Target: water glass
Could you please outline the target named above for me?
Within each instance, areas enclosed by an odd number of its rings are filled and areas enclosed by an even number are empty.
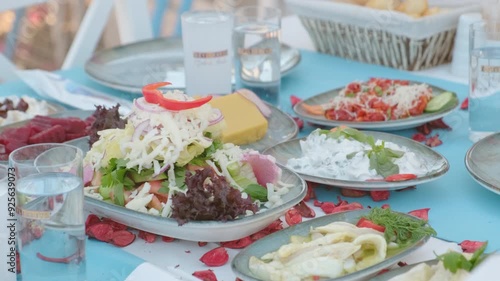
[[[281,79],[281,72],[280,59],[281,53],[280,42],[281,20],[281,11],[275,8],[258,6],[247,6],[239,8],[235,12],[235,24],[233,36],[233,41],[235,56],[235,76],[237,88],[247,88],[253,91],[262,99],[275,105],[279,105],[279,95]]]
[[[500,109],[500,22],[480,21],[471,25],[470,30],[470,66],[469,71],[470,85],[469,92],[469,138],[475,142],[486,136],[496,132],[500,132],[500,123],[498,120],[498,113]]]
[[[85,218],[83,209],[84,201],[82,173],[83,152],[78,148],[70,145],[62,144],[39,144],[22,147],[12,152],[9,158],[9,164],[15,175],[17,211],[17,243],[21,264],[22,281],[38,280],[63,281],[86,281],[85,243],[86,239],[84,222]]]
[[[223,94],[229,94],[232,90],[232,41],[233,16],[229,13],[218,11],[188,11],[181,15],[182,23],[182,37],[184,53],[185,76],[186,82],[186,93],[190,95]]]

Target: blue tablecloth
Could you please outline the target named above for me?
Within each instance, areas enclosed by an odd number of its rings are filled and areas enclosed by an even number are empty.
[[[468,139],[468,118],[466,111],[458,110],[445,117],[445,122],[452,127],[452,131],[436,130],[444,144],[434,148],[450,161],[450,170],[446,175],[435,181],[418,186],[415,190],[392,192],[388,201],[374,202],[368,197],[346,199],[350,201],[360,201],[363,205],[378,206],[387,203],[395,210],[404,212],[422,208],[430,207],[429,222],[436,230],[439,238],[459,242],[467,239],[472,240],[489,241],[488,251],[500,250],[500,197],[484,188],[474,181],[465,168],[464,156],[473,143]],[[281,97],[280,106],[282,110],[292,113],[289,97],[293,95],[304,98],[335,88],[340,87],[354,80],[365,80],[371,77],[381,77],[411,80],[425,82],[457,93],[461,101],[467,96],[468,86],[437,79],[415,75],[409,72],[344,60],[339,58],[302,50],[302,61],[292,72],[282,79]],[[138,96],[135,94],[125,93],[102,86],[90,79],[81,68],[60,72],[65,77],[110,94],[131,99]],[[0,85],[0,96],[25,94],[34,96],[34,92],[21,82]],[[339,194],[338,190],[319,186],[316,190],[320,200],[336,201]],[[409,137],[417,131],[413,129],[392,132]],[[314,127],[306,125],[299,136],[307,135]]]

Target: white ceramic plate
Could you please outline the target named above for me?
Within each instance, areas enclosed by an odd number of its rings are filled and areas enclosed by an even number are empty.
[[[467,152],[465,158],[465,164],[468,171],[474,180],[487,189],[500,195],[500,133],[495,133],[476,142]]]
[[[422,144],[405,137],[387,133],[371,131],[364,131],[365,134],[373,136],[377,140],[379,139],[394,143],[405,147],[419,155],[425,159],[427,165],[432,168],[424,175],[412,180],[396,182],[374,181],[364,181],[342,180],[330,177],[323,177],[301,173],[298,174],[308,181],[345,188],[364,190],[396,190],[416,185],[435,180],[444,175],[449,170],[449,164],[446,158],[432,149]],[[306,138],[288,140],[278,144],[265,150],[263,154],[269,154],[276,158],[277,162],[286,166],[289,159],[303,156],[300,145],[300,141]]]
[[[151,215],[132,210],[126,208],[89,197],[85,197],[85,204],[86,210],[97,215],[106,217],[134,228],[154,233],[184,240],[212,242],[226,241],[238,239],[254,233],[264,228],[282,215],[289,209],[301,201],[305,196],[307,190],[305,181],[289,169],[282,167],[282,181],[291,185],[289,192],[282,197],[283,205],[268,209],[264,208],[256,214],[227,222],[211,221],[191,221],[181,226],[180,227],[175,219]],[[80,148],[85,152],[88,151],[88,142],[86,138],[82,138],[67,142]]]
[[[180,227],[175,219],[150,215],[132,210],[102,201],[87,197],[85,199],[85,206],[88,211],[97,215],[106,217],[134,228],[158,234],[180,239],[194,241],[216,242],[233,240],[241,238],[257,232],[266,227],[303,199],[306,193],[306,184],[299,176],[287,169],[282,167],[283,171],[282,178],[283,182],[291,184],[290,192],[282,197],[284,203],[280,206],[269,209],[263,209],[255,215],[245,217],[238,219],[225,222],[213,221],[191,221],[181,226]]]
[[[89,76],[97,82],[112,88],[134,93],[140,93],[143,86],[147,84],[162,81],[168,81],[172,83],[172,88],[180,89],[184,89],[185,85],[184,68],[184,62],[182,40],[174,38],[161,38],[121,46],[100,51],[93,55],[85,65],[85,70]],[[281,71],[282,77],[289,72],[301,61],[300,51],[282,43],[281,54]]]
[[[431,113],[425,113],[419,116],[396,120],[369,122],[328,120],[323,116],[310,114],[303,109],[302,104],[317,105],[327,103],[340,92],[344,88],[339,88],[305,99],[297,103],[293,108],[295,112],[298,116],[311,123],[325,126],[334,127],[344,125],[350,127],[359,129],[376,130],[388,131],[405,129],[409,128],[413,128],[431,121],[444,117],[458,107],[459,101],[455,94],[455,101],[452,106],[444,108],[439,111]],[[433,95],[436,95],[445,91],[446,90],[430,85],[432,89]],[[411,85],[417,82],[410,81]]]
[[[295,225],[267,236],[255,242],[238,253],[233,260],[231,265],[234,272],[241,279],[247,281],[259,281],[251,272],[249,268],[249,259],[253,256],[260,257],[267,253],[278,250],[281,245],[289,243],[290,236],[295,235],[304,236],[308,235],[311,228],[322,226],[337,221],[342,221],[356,224],[360,217],[367,214],[371,211],[369,209],[352,211],[333,214],[320,217]],[[363,280],[376,274],[382,270],[391,266],[399,261],[404,257],[423,245],[430,238],[427,236],[403,249],[394,253],[383,261],[370,267],[338,278],[330,279],[321,279],[321,281],[328,281],[326,280],[337,281]],[[410,217],[409,215],[403,214]]]

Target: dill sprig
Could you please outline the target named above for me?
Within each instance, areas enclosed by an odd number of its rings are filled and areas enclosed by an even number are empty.
[[[371,210],[370,214],[366,215],[365,217],[376,224],[384,226],[385,230],[384,234],[387,241],[396,243],[401,246],[403,246],[414,242],[428,235],[433,236],[437,235],[436,231],[423,220],[410,217],[391,211],[390,208],[383,209],[378,207]]]

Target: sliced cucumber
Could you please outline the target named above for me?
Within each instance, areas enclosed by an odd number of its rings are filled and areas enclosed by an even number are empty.
[[[454,93],[450,92],[444,92],[440,94],[436,96],[435,96],[428,102],[424,111],[427,112],[434,112],[439,111],[445,108],[446,108],[452,104],[455,103],[456,97]]]

